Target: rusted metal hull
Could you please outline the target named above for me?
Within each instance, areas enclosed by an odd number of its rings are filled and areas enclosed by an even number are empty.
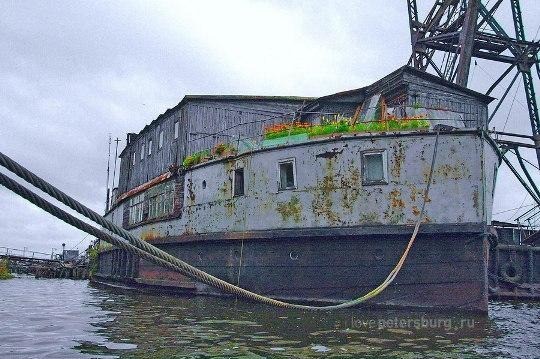
[[[367,304],[374,305],[487,311],[488,291],[487,264],[488,257],[487,224],[491,216],[493,188],[497,158],[479,131],[464,129],[441,133],[438,143],[439,156],[433,170],[432,186],[428,197],[424,198],[423,190],[430,172],[430,154],[434,149],[436,132],[393,133],[320,139],[276,148],[265,148],[224,159],[219,159],[202,164],[174,176],[175,199],[172,214],[162,218],[144,218],[145,208],[138,201],[124,200],[108,214],[109,218],[136,236],[217,277],[255,292],[278,299],[307,302],[341,302],[356,298],[377,287],[389,274],[402,254],[411,235],[423,202],[427,203],[420,234],[402,270],[390,287]],[[117,282],[135,287],[195,294],[224,295],[219,291],[113,249],[101,253],[98,280],[108,282]],[[376,149],[387,151],[387,182],[374,184],[365,182],[361,174],[365,152]],[[297,185],[292,189],[279,190],[278,162],[295,158]],[[234,195],[231,177],[236,168],[241,168],[247,176],[243,196]],[[142,193],[150,200],[155,197]]]
[[[359,297],[379,285],[390,272],[400,257],[412,233],[411,226],[374,226],[368,227],[290,231],[270,231],[204,236],[175,237],[163,238],[155,243],[158,247],[215,276],[255,292],[279,299],[306,302],[340,302]],[[459,226],[447,225],[425,225],[402,270],[392,285],[367,304],[388,306],[451,309],[486,312],[488,296],[487,285],[487,245],[482,224],[460,224]],[[118,249],[101,252],[97,281],[153,290],[198,294],[225,295],[215,289],[145,261],[134,258]]]

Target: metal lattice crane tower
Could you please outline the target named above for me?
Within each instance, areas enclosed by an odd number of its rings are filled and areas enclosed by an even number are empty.
[[[495,14],[504,0],[497,0],[488,8],[484,0],[437,0],[422,22],[419,18],[416,0],[407,0],[411,38],[412,50],[409,65],[424,71],[432,70],[442,78],[467,88],[470,67],[472,58],[479,58],[507,64],[507,68],[486,91],[487,96],[511,73],[516,72],[489,118],[490,121],[500,107],[517,78],[522,75],[533,139],[536,149],[537,158],[540,166],[540,120],[538,106],[533,83],[533,71],[540,79],[540,68],[539,61],[540,41],[526,41],[519,0],[506,0],[510,5],[515,35],[509,35],[495,18]],[[442,53],[442,60],[439,65],[433,60],[436,53]],[[489,28],[489,32],[484,29]]]

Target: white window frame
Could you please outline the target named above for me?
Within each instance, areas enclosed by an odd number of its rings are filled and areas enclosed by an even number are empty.
[[[149,139],[148,144],[148,156],[151,156],[152,154],[152,150],[153,140],[151,139]]]
[[[132,158],[131,159],[132,166],[135,166],[136,162],[136,151],[133,151],[131,155]]]
[[[297,189],[297,180],[296,161],[294,157],[292,158],[288,158],[279,160],[277,163],[277,179],[278,191],[282,191],[291,190]],[[280,165],[285,163],[292,163],[293,167],[293,183],[294,183],[293,187],[291,187],[281,188],[281,172]]]
[[[362,180],[362,185],[368,186],[371,185],[384,185],[389,183],[388,178],[388,155],[386,149],[376,149],[363,151],[361,153]],[[365,156],[376,155],[381,155],[382,159],[383,179],[381,180],[371,181],[366,178],[366,163]]]
[[[177,139],[179,136],[179,122],[178,120],[174,122],[174,139]]]
[[[143,161],[144,159],[145,153],[146,147],[145,149],[145,145],[144,141],[141,145],[140,154],[140,160]]]
[[[163,148],[164,140],[164,132],[162,128],[159,132],[158,149],[159,150]]]

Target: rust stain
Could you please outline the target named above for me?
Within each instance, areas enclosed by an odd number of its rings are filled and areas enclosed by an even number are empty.
[[[479,195],[478,188],[475,188],[474,192],[473,193],[473,205],[475,209],[477,215],[479,215],[480,211],[479,202]]]
[[[223,162],[223,165],[225,173],[227,173],[234,169],[234,165],[235,161],[233,160],[227,160]]]
[[[283,221],[288,221],[286,220],[292,219],[294,222],[299,223],[301,219],[302,206],[297,196],[292,196],[289,202],[278,202],[276,210],[281,216]]]
[[[404,202],[401,198],[401,192],[397,189],[393,189],[389,194],[390,204],[392,208],[403,208],[405,207],[405,203]]]
[[[391,172],[392,176],[396,181],[400,178],[401,174],[401,170],[405,160],[405,151],[401,142],[398,142],[393,148],[393,164],[391,168]]]
[[[348,210],[352,213],[354,203],[356,202],[360,194],[360,172],[358,168],[351,163],[348,168],[346,175],[341,177],[341,190],[342,194],[341,198],[343,207]]]
[[[424,167],[423,171],[422,172],[424,183],[427,183],[429,179],[430,169],[429,167]],[[435,176],[436,172],[434,170],[434,175],[432,179],[432,183],[434,184],[436,183],[436,179]]]
[[[416,206],[413,206],[412,208],[412,212],[415,217],[417,217],[421,214],[421,210]],[[425,210],[424,212],[423,219],[422,218],[422,223],[427,223],[431,222],[431,218],[425,214]],[[415,223],[417,219],[413,219],[415,220],[408,221],[411,223]]]
[[[160,236],[159,232],[152,230],[151,230],[143,232],[141,238],[142,240],[147,241],[151,241],[156,239],[160,237]]]
[[[404,217],[404,211],[405,203],[401,197],[401,193],[398,189],[394,189],[388,194],[389,200],[389,205],[388,210],[384,212],[385,217],[390,224],[397,224],[403,221]]]
[[[187,181],[188,196],[190,203],[190,205],[193,205],[195,201],[195,194],[193,190],[193,182],[191,178],[190,177]]]
[[[232,199],[224,202],[224,206],[226,210],[226,213],[229,217],[234,215],[236,207],[235,202],[236,201]]]
[[[451,165],[446,164],[439,167],[437,171],[438,175],[442,177],[454,180],[458,180],[464,178],[468,176],[468,170],[463,163],[459,163],[461,164]]]
[[[147,182],[140,185],[122,194],[117,198],[116,203],[118,203],[124,199],[130,197],[151,187],[166,180],[172,176],[171,172],[167,170],[167,172],[160,175]]]
[[[365,213],[362,213],[359,220],[359,224],[381,224],[379,217],[379,214],[376,212],[369,212]]]
[[[227,199],[229,191],[228,191],[230,180],[228,182],[226,179],[218,189],[219,196],[223,199]]]
[[[432,182],[435,183],[437,178],[442,179],[454,180],[458,180],[468,178],[472,178],[468,168],[466,167],[464,163],[452,164],[444,164],[439,166],[435,168],[433,175]],[[426,167],[423,172],[424,182],[428,182],[430,169]]]
[[[335,224],[340,223],[340,216],[332,210],[333,203],[332,198],[332,193],[336,188],[334,181],[335,174],[333,168],[333,163],[332,159],[327,159],[325,171],[325,175],[321,181],[320,181],[315,189],[314,198],[312,202],[312,210],[315,215],[325,217],[330,223]]]
[[[410,191],[410,198],[412,202],[415,202],[418,194],[421,194],[421,191],[418,190],[415,185],[410,184],[409,186],[408,184]]]

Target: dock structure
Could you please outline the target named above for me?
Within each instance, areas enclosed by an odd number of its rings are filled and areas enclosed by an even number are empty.
[[[524,300],[529,299],[540,300],[540,265],[540,247],[533,245],[527,245],[528,243],[533,244],[533,240],[539,236],[540,232],[532,229],[511,223],[493,221],[491,229],[497,239],[497,246],[491,246],[490,251],[488,269],[488,276],[489,296],[493,299],[519,299]]]
[[[28,274],[33,275],[37,278],[59,278],[84,279],[88,278],[88,267],[86,261],[71,261],[67,262],[63,260],[63,254],[46,253],[32,250],[4,247],[0,247],[0,260],[7,260],[11,271],[20,274]]]

